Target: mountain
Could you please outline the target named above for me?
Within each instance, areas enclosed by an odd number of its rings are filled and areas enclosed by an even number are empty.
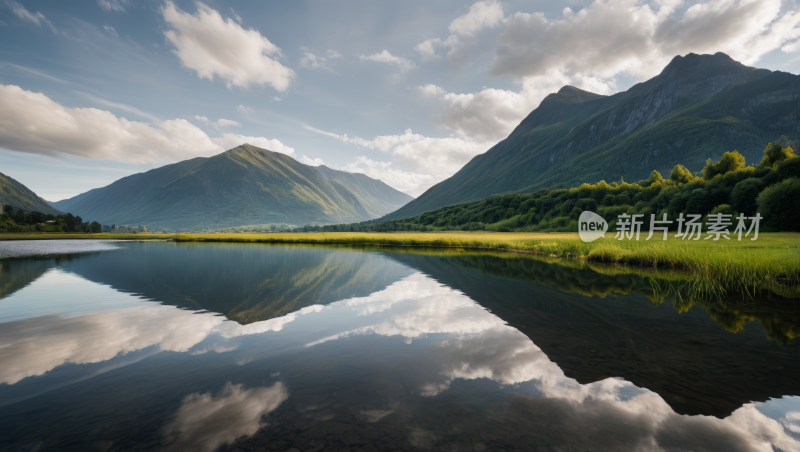
[[[379,217],[399,208],[413,198],[362,174],[353,174],[327,168],[304,165],[285,155],[245,144],[210,158],[195,158],[126,177],[108,185],[53,204],[58,208],[106,224],[145,225],[152,230],[169,229],[199,230],[265,224],[288,224],[292,225],[355,222]]]
[[[31,211],[38,211],[47,214],[58,215],[64,213],[52,207],[47,201],[46,201],[22,184],[12,178],[0,173],[0,204],[10,204],[16,208]]]
[[[387,220],[405,218],[448,205],[481,199],[490,195],[519,191],[577,186],[586,182],[646,179],[654,168],[666,177],[676,164],[681,163],[693,171],[700,171],[708,158],[718,160],[724,152],[737,150],[751,162],[759,162],[766,144],[783,135],[795,140],[800,134],[800,76],[782,72],[748,67],[721,53],[713,55],[690,55],[675,57],[658,76],[611,96],[601,96],[566,85],[557,93],[548,95],[516,128],[508,137],[483,154],[475,157],[455,175],[431,188],[415,200],[382,219]]]

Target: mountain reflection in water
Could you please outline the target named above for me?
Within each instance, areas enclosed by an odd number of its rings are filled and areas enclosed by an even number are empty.
[[[800,451],[800,398],[800,388],[794,304],[775,296],[769,308],[731,299],[717,304],[751,311],[734,335],[715,322],[711,301],[699,302],[696,309],[654,303],[645,278],[632,274],[604,275],[585,266],[566,265],[519,256],[461,252],[406,252],[328,247],[127,243],[116,251],[56,258],[1,260],[4,292],[0,294],[0,450],[288,450],[394,449],[451,450],[661,450]],[[764,325],[779,325],[780,337]]]

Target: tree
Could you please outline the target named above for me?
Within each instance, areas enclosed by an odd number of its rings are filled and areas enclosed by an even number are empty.
[[[752,177],[741,181],[735,185],[731,194],[731,200],[730,204],[732,208],[749,216],[755,215],[757,204],[756,200],[759,194],[763,189],[765,184],[761,179]]]
[[[103,230],[102,229],[101,225],[97,222],[95,221],[96,222],[92,222],[89,227],[89,231],[92,233],[99,233]]]
[[[796,157],[793,148],[786,146],[787,147],[782,146],[780,142],[776,141],[768,144],[764,152],[764,157],[758,166],[759,169],[764,168],[770,168],[782,161],[787,159]]]
[[[685,184],[694,181],[695,179],[694,175],[685,167],[682,165],[678,164],[671,170],[670,175],[671,180],[680,184]]]
[[[651,174],[647,180],[645,180],[642,186],[647,187],[657,183],[663,182],[664,180],[663,176],[657,171],[655,170],[650,173]]]
[[[736,151],[724,153],[719,162],[713,163],[711,159],[708,159],[705,166],[702,171],[703,176],[705,180],[710,180],[719,175],[734,171],[739,171],[745,167],[745,158]]]
[[[8,217],[12,217],[14,212],[14,208],[13,206],[9,204],[5,204],[3,207],[3,212],[4,214],[10,216]]]
[[[766,188],[757,198],[758,209],[765,219],[765,225],[773,229],[784,231],[796,231],[800,230],[800,179],[796,178],[790,178]]]

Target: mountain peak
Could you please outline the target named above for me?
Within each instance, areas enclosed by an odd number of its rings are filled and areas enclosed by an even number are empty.
[[[556,93],[549,94],[545,99],[546,100],[555,101],[567,104],[575,104],[593,100],[598,98],[607,97],[602,95],[589,92],[570,85],[565,85]]]
[[[294,162],[295,161],[292,157],[282,153],[254,146],[248,143],[244,143],[220,154],[217,156],[222,156],[239,161],[246,161],[252,163],[258,161],[265,162],[278,160],[285,162],[289,159]]]
[[[257,153],[261,153],[266,152],[270,153],[274,151],[272,151],[254,146],[248,143],[244,143],[231,149],[225,152],[228,153],[236,153],[240,152]]]
[[[85,218],[91,218],[106,224],[144,224],[154,229],[182,229],[197,230],[273,224],[321,224],[358,222],[378,218],[403,206],[413,198],[365,175],[312,167],[301,163],[288,155],[245,143],[210,158],[197,158],[161,167],[144,173],[128,176],[109,185],[54,204]]]
[[[718,52],[712,55],[708,54],[700,54],[690,53],[684,56],[676,55],[663,70],[661,74],[666,75],[673,75],[679,72],[687,70],[698,70],[716,66],[728,66],[732,68],[742,68],[746,66],[736,61],[726,54],[721,52]]]

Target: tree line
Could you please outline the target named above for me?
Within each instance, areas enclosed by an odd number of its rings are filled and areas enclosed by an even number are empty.
[[[659,220],[666,213],[669,220],[676,220],[680,214],[701,214],[705,220],[709,214],[754,215],[757,211],[763,218],[762,231],[800,231],[800,159],[795,153],[798,144],[782,137],[777,141],[769,143],[759,164],[747,166],[744,156],[735,151],[727,152],[716,163],[709,159],[700,173],[693,173],[680,163],[672,169],[667,179],[654,170],[648,179],[632,183],[602,181],[568,189],[542,189],[529,193],[512,193],[492,196],[476,201],[452,205],[429,211],[413,217],[385,222],[374,220],[361,223],[302,227],[305,232],[344,232],[349,231],[372,232],[457,230],[524,231],[578,231],[578,217],[584,211],[593,211],[609,221],[609,230],[614,230],[617,217],[622,214],[643,214],[643,231],[649,227],[651,213]]]
[[[59,215],[46,214],[38,211],[30,211],[22,209],[15,209],[11,204],[4,204],[0,219],[0,232],[31,232],[35,231],[48,232],[69,232],[98,233],[102,231],[102,226],[97,222],[84,222],[80,216],[75,216],[70,213]]]

